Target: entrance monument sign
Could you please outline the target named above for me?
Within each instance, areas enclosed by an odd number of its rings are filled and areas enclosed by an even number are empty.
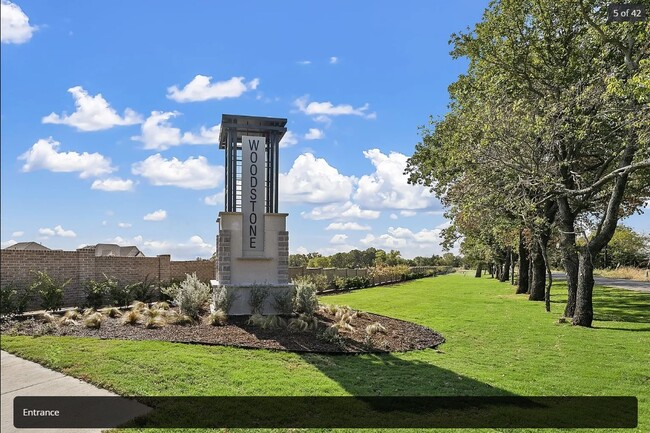
[[[260,288],[269,291],[262,310],[263,314],[276,314],[273,304],[274,297],[291,289],[288,279],[288,233],[286,229],[286,214],[278,213],[279,143],[286,131],[286,119],[235,115],[222,115],[220,146],[225,152],[225,210],[219,213],[217,243],[216,279],[211,281],[214,293],[227,291],[233,298],[227,314],[232,315],[245,315],[253,313],[249,302],[251,291]]]

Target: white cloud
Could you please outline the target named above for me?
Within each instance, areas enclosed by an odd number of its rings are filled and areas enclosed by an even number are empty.
[[[396,220],[398,219],[398,215],[394,213],[391,213],[389,217],[391,218],[389,219]]]
[[[343,244],[348,238],[348,236],[344,234],[336,234],[330,239],[330,243],[335,244]]]
[[[28,41],[32,36],[33,32],[38,28],[34,26],[30,26],[29,22],[29,18],[18,5],[6,0],[2,0],[0,7],[0,39],[2,43],[8,43],[20,44]]]
[[[153,212],[146,214],[143,218],[143,220],[148,221],[161,221],[166,219],[167,215],[167,214],[166,210],[160,209]]]
[[[8,247],[17,243],[19,243],[15,240],[13,239],[9,239],[11,240],[4,241],[1,243],[1,247],[4,248]]]
[[[190,237],[187,241],[178,243],[165,240],[141,240],[136,244],[141,246],[140,249],[147,255],[154,256],[160,254],[170,254],[173,260],[191,260],[198,257],[209,258],[214,252],[214,246],[206,242],[198,234]]]
[[[202,126],[198,134],[191,132],[184,132],[182,135],[180,129],[172,126],[169,120],[181,114],[176,111],[170,112],[152,111],[150,116],[145,120],[141,127],[141,135],[131,137],[132,140],[144,143],[144,149],[165,150],[173,146],[177,146],[183,144],[197,144],[201,145],[210,144],[215,144],[219,142],[220,128],[220,124],[214,126],[209,128]]]
[[[54,172],[79,172],[81,178],[87,178],[91,176],[99,176],[111,173],[117,169],[111,167],[111,160],[98,153],[94,153],[90,154],[86,152],[80,154],[76,152],[57,152],[61,143],[54,141],[51,137],[47,139],[40,139],[27,151],[17,159],[26,161],[22,168],[23,172],[27,172],[39,169],[45,169]]]
[[[215,188],[223,181],[224,169],[222,166],[212,166],[204,156],[190,157],[184,161],[179,160],[176,158],[168,159],[164,158],[159,154],[155,154],[140,162],[133,164],[132,169],[133,174],[140,175],[148,179],[151,184],[158,186],[174,186],[182,188],[195,189],[208,189]]]
[[[24,231],[16,231],[12,233],[12,237],[22,237],[24,235]]]
[[[310,65],[312,62],[309,60],[303,60],[296,62],[301,65]]]
[[[39,228],[38,232],[42,235],[48,237],[48,236],[71,237],[77,237],[76,233],[72,230],[66,230],[60,225],[58,225],[53,228],[55,229],[47,228]]]
[[[357,204],[348,201],[344,203],[335,203],[313,208],[308,212],[302,212],[301,215],[306,219],[316,220],[339,219],[345,220],[348,219],[377,219],[380,215],[379,211],[361,209]]]
[[[418,214],[414,211],[402,210],[401,212],[400,210],[400,215],[403,216],[408,217],[412,217]]]
[[[376,238],[373,234],[369,234],[360,240],[360,242],[367,246],[372,246],[383,249],[393,249],[402,248],[407,245],[407,241],[404,239],[397,238],[388,234],[383,234]]]
[[[322,139],[324,136],[324,132],[321,130],[317,128],[310,128],[308,132],[308,133],[305,134],[304,138],[308,140],[313,140]]]
[[[304,255],[309,253],[309,250],[303,246],[299,246],[291,253],[294,254],[302,254]]]
[[[220,129],[221,125],[219,124],[209,128],[202,126],[198,134],[195,134],[191,132],[185,132],[181,139],[182,143],[191,144],[218,144],[220,136]]]
[[[316,120],[323,121],[327,119],[319,116],[355,115],[370,119],[375,118],[377,114],[373,113],[368,113],[369,105],[367,103],[360,107],[356,108],[348,104],[343,104],[335,105],[328,101],[324,102],[309,102],[307,94],[306,95],[295,100],[294,105],[302,112],[311,116],[318,116]]]
[[[222,189],[219,193],[212,195],[204,197],[203,202],[207,205],[213,206],[222,205],[224,204],[225,194],[225,189]]]
[[[370,208],[379,209],[396,209],[409,210],[430,208],[435,206],[439,207],[440,203],[430,191],[424,186],[407,184],[408,177],[404,172],[407,161],[407,156],[397,152],[392,152],[388,155],[383,154],[379,149],[372,149],[364,152],[364,156],[369,159],[375,168],[375,172],[369,175],[362,176],[359,180],[357,190],[354,196],[355,201]]]
[[[120,222],[116,225],[121,228],[128,228],[132,227],[132,224],[123,222]]]
[[[279,144],[280,148],[284,148],[292,146],[298,143],[298,140],[295,134],[291,131],[287,130],[285,134],[281,140]]]
[[[117,178],[98,179],[93,182],[90,188],[94,190],[99,190],[111,192],[118,191],[133,191],[134,182],[129,179],[122,179],[115,177]]]
[[[331,58],[330,56],[329,63],[332,64],[337,64],[339,60],[338,57],[334,56],[332,56]]]
[[[167,97],[178,102],[194,102],[215,99],[219,100],[227,98],[237,98],[247,91],[257,89],[260,80],[256,78],[247,83],[244,83],[244,77],[233,77],[228,80],[219,82],[211,83],[212,76],[196,75],[183,89],[179,89],[176,85],[169,87]]]
[[[325,229],[326,230],[349,231],[366,231],[371,229],[371,227],[366,225],[362,225],[358,223],[354,222],[344,222],[346,223],[339,222],[330,223]]]
[[[76,86],[67,90],[72,94],[75,101],[76,111],[70,115],[52,113],[42,119],[42,123],[59,124],[63,124],[75,127],[81,131],[94,131],[108,129],[114,126],[120,126],[138,124],[142,122],[141,116],[130,108],[125,109],[123,118],[115,111],[103,97],[101,93],[91,97],[81,86]]]
[[[444,252],[441,245],[442,241],[442,230],[451,224],[447,221],[431,229],[425,229],[415,232],[408,228],[402,227],[389,227],[386,233],[376,236],[372,234],[367,235],[359,241],[367,246],[373,246],[378,248],[391,249],[399,249],[402,253],[402,257],[414,257],[418,255],[422,255],[429,256],[433,254],[441,254]],[[457,246],[451,251],[457,253]]]
[[[310,203],[326,203],[347,200],[351,194],[356,178],[342,175],[323,158],[316,158],[310,153],[306,153],[299,156],[294,162],[288,173],[279,175],[281,201],[287,202]]]
[[[39,231],[38,229],[39,234],[46,236],[54,236],[55,234],[54,230],[50,228],[39,228]]]

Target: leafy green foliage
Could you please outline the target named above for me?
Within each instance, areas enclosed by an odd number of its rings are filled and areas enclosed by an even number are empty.
[[[47,311],[52,311],[60,309],[63,304],[64,288],[72,281],[69,279],[64,282],[59,282],[55,280],[44,271],[33,271],[34,275],[34,280],[31,286],[31,290],[35,291],[39,296],[41,300],[41,306]]]
[[[299,281],[301,282],[295,283],[295,287],[293,304],[294,312],[307,315],[308,316],[313,316],[318,306],[318,299],[316,294],[316,290],[314,285],[310,283]]]
[[[277,291],[273,293],[272,298],[273,296],[272,304],[275,310],[279,314],[286,315],[290,315],[293,310],[293,304],[294,290],[290,288],[281,291]]]
[[[217,287],[213,292],[213,303],[216,309],[220,309],[227,313],[230,312],[233,303],[238,299],[240,295],[236,293],[234,288],[221,285]]]
[[[84,291],[86,300],[86,307],[92,307],[97,309],[105,305],[105,298],[108,294],[109,288],[108,284],[104,281],[89,280],[85,283],[84,287]]]
[[[270,293],[269,287],[259,286],[253,286],[250,290],[250,294],[248,302],[251,307],[252,312],[262,314],[264,309],[264,304]]]
[[[129,293],[131,299],[132,299],[144,302],[150,302],[154,299],[155,293],[155,287],[154,282],[150,278],[148,274],[142,281],[126,285],[123,289]]]

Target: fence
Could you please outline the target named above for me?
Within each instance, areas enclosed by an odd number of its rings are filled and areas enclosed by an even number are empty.
[[[213,261],[207,260],[183,261],[172,261],[170,255],[161,255],[154,257],[131,257],[95,256],[95,248],[93,246],[70,251],[1,250],[0,255],[0,283],[3,287],[11,285],[20,290],[30,285],[34,277],[32,271],[45,271],[57,281],[71,280],[64,290],[64,306],[79,306],[85,303],[84,285],[90,280],[102,280],[105,275],[117,280],[122,284],[136,283],[146,278],[158,282],[184,278],[187,273],[196,273],[201,280],[206,281],[215,278],[215,265]],[[29,308],[38,307],[37,301]]]

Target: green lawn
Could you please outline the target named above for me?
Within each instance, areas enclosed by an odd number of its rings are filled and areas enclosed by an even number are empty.
[[[561,283],[554,286],[552,313],[545,313],[543,303],[528,302],[525,296],[515,295],[513,287],[485,277],[481,279],[457,274],[321,298],[321,302],[351,305],[355,308],[420,323],[442,333],[448,341],[437,350],[427,350],[399,354],[351,356],[302,355],[289,353],[155,342],[137,342],[56,337],[2,337],[2,349],[125,395],[510,395],[636,395],[639,399],[639,432],[650,432],[650,294],[598,287],[595,291],[595,321],[592,330],[556,323],[564,308],[562,294],[566,289]]]

